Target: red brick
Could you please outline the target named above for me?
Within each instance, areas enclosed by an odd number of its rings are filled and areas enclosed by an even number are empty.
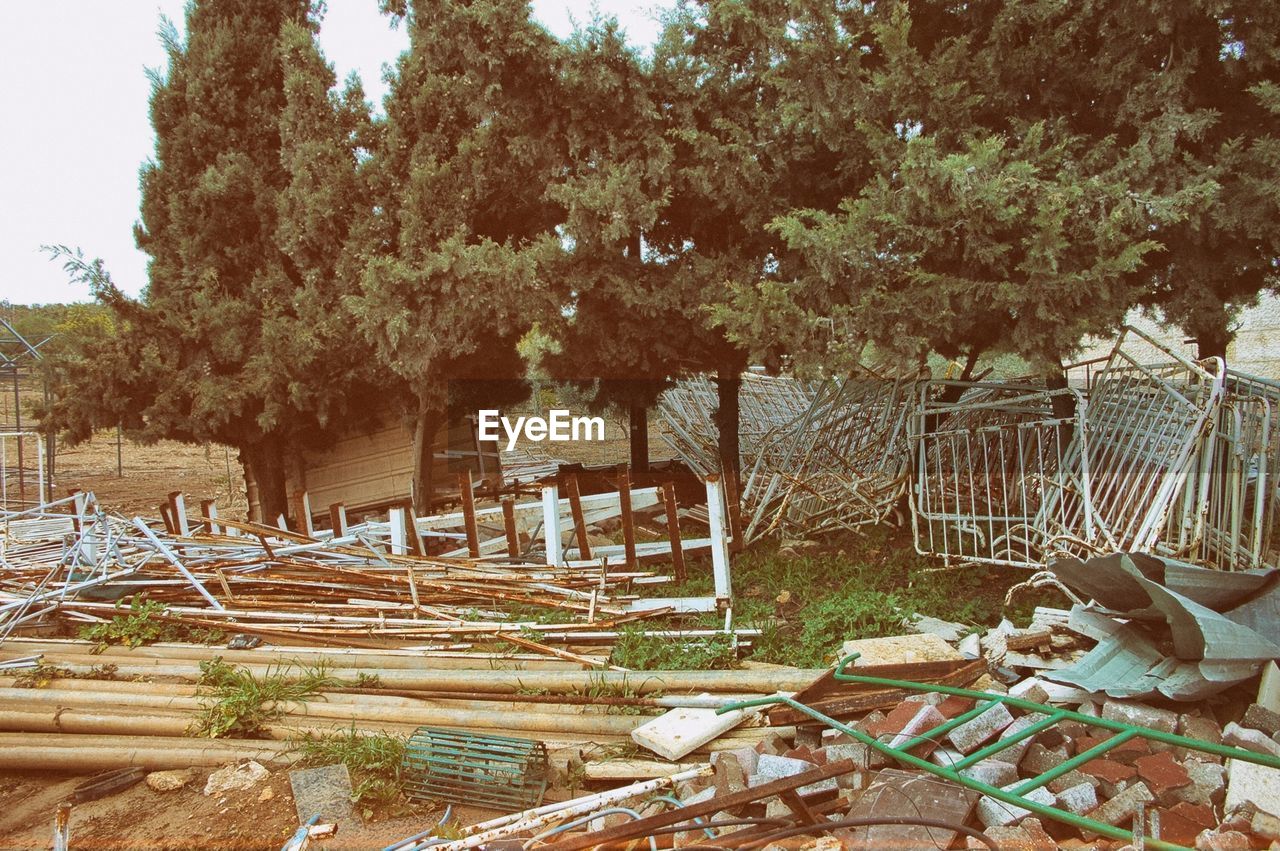
[[[949,695],[935,706],[943,716],[948,719],[952,719],[970,710],[974,707],[975,703],[973,699],[957,695]]]
[[[1148,741],[1140,737],[1135,737],[1112,748],[1105,752],[1104,759],[1131,764],[1133,760],[1144,755],[1151,753]],[[1076,755],[1099,745],[1113,737],[1109,734],[1105,734],[1097,736],[1090,735],[1076,738],[1074,742],[1074,751]]]
[[[1163,751],[1138,758],[1133,762],[1139,776],[1146,782],[1152,793],[1158,796],[1167,791],[1184,786],[1191,782],[1187,769],[1175,759],[1169,751]]]
[[[1079,769],[1083,773],[1113,784],[1134,778],[1137,773],[1135,768],[1116,761],[1102,758],[1096,758],[1083,764]]]
[[[1202,830],[1214,828],[1217,823],[1213,811],[1210,807],[1182,802],[1168,809],[1160,810],[1160,819],[1161,839],[1172,843],[1189,847],[1194,846],[1196,837]]]

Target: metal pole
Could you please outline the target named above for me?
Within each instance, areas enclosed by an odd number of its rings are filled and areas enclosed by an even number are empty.
[[[25,478],[22,430],[19,377],[16,365],[13,369],[13,384],[15,404],[15,431],[19,433],[17,440],[17,459],[19,483],[19,501],[25,504]]]

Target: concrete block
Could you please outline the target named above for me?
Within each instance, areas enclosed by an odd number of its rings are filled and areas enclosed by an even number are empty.
[[[1223,730],[1223,743],[1255,752],[1280,757],[1280,744],[1271,738],[1265,733],[1259,730],[1244,727],[1232,721]]]
[[[887,759],[878,751],[868,745],[859,742],[828,745],[824,750],[827,762],[837,762],[849,759],[854,761],[857,770],[868,770],[880,767],[887,764]]]
[[[1018,765],[1034,741],[1034,737],[1028,737],[1007,746],[993,756],[1004,761]],[[1025,730],[1040,720],[1042,716],[1027,714],[1017,718],[1002,731],[998,740],[1012,737]]]
[[[1155,798],[1143,782],[1139,781],[1132,784],[1088,814],[1090,818],[1104,823],[1118,826],[1131,820],[1138,806],[1153,803]]]
[[[748,776],[756,772],[759,755],[752,747],[742,747],[729,750],[717,751],[712,752],[710,756],[710,763],[714,767],[720,759],[732,757]]]
[[[1179,716],[1177,734],[1215,744],[1222,744],[1222,728],[1211,718],[1187,714]],[[1218,755],[1183,747],[1174,747],[1173,752],[1178,758],[1184,760],[1192,758],[1210,762],[1222,762],[1222,757]]]
[[[1240,831],[1218,831],[1206,830],[1196,837],[1195,844],[1196,851],[1249,851],[1252,847],[1249,837]]]
[[[1228,811],[1245,802],[1252,802],[1258,809],[1280,816],[1280,770],[1238,760],[1229,760],[1225,801],[1225,806]]]
[[[1016,782],[1019,778],[1017,767],[1010,763],[991,758],[979,762],[962,770],[960,773],[965,776],[993,786],[1002,788]]]
[[[714,777],[715,787],[719,795],[724,796],[745,790],[748,774],[734,755],[725,753],[714,763],[715,772]]]
[[[984,827],[1005,826],[1016,824],[1031,814],[1030,810],[984,795],[977,804],[977,815]],[[1052,807],[1056,801],[1056,797],[1048,790],[1043,787],[1021,796],[1032,802]],[[1016,784],[1010,784],[1006,789],[1012,789]]]
[[[1169,733],[1175,733],[1178,718],[1177,713],[1167,710],[1132,701],[1107,700],[1103,705],[1101,715],[1105,719],[1149,728]]]
[[[816,767],[812,762],[767,754],[761,754],[757,766],[757,772],[748,779],[748,787],[754,787],[805,772]],[[800,794],[811,794],[824,791],[833,791],[838,788],[835,777],[826,779],[797,789]]]
[[[669,760],[676,760],[718,737],[744,721],[750,714],[744,710],[732,710],[718,716],[715,710],[709,709],[683,707],[671,710],[646,722],[632,730],[631,737],[635,743],[652,751]]]
[[[1096,789],[1089,782],[1082,782],[1057,793],[1058,805],[1069,812],[1082,815],[1096,809],[1098,805],[1098,799]]]
[[[1193,805],[1212,807],[1222,802],[1226,783],[1226,768],[1222,764],[1195,760],[1188,760],[1183,764],[1191,781],[1189,785],[1172,790],[1168,796],[1174,801],[1183,802]]]
[[[1048,783],[1047,787],[1056,794],[1081,783],[1087,783],[1097,789],[1100,784],[1098,780],[1077,770],[1073,770],[1056,778]]]
[[[970,753],[1011,725],[1014,719],[1008,708],[1001,704],[994,704],[981,714],[949,732],[947,738],[956,749],[963,753]]]

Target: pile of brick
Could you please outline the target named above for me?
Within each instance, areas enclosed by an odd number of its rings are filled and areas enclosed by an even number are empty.
[[[793,742],[774,734],[754,747],[717,751],[713,756],[714,776],[687,781],[676,790],[685,806],[711,801],[849,759],[854,770],[795,790],[830,820],[918,814],[980,830],[1004,849],[1118,849],[1131,843],[1092,835],[909,766],[894,765],[878,750],[836,729],[800,727]],[[1236,793],[1221,756],[1135,737],[1024,794],[1028,800],[1182,846],[1212,849],[1257,848],[1280,842],[1280,771],[1261,767],[1258,781]],[[1280,756],[1280,715],[1255,704],[1239,720],[1222,727],[1204,712],[1182,713],[1134,702],[1083,703],[1079,711],[1105,719]],[[1111,731],[1065,719],[962,770],[963,775],[1009,791],[1022,781],[1046,773],[1108,739]],[[970,698],[930,693],[911,696],[887,712],[873,711],[851,726],[895,748],[975,708]],[[1039,717],[996,704],[966,722],[913,748],[911,754],[943,766],[1027,728]],[[911,824],[837,829],[833,834],[843,848],[987,847],[982,841]],[[788,819],[794,811],[794,803],[777,795],[710,815],[711,822],[753,817]],[[676,846],[708,841],[701,829],[678,834]],[[829,837],[785,847],[837,847]]]

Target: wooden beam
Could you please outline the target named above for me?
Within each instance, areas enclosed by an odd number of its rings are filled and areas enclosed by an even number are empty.
[[[567,474],[565,478],[565,485],[579,550],[578,558],[582,560],[590,560],[592,556],[584,516],[578,482],[575,474]]]
[[[189,536],[190,532],[185,509],[185,500],[181,491],[173,491],[168,494],[168,502],[174,527],[174,533],[184,537]]]
[[[465,530],[469,556],[478,559],[481,555],[471,474],[469,470],[458,474],[458,479],[462,502]]]
[[[629,570],[637,565],[634,520],[631,499],[631,484],[629,466],[623,465],[620,471],[618,483],[619,491],[621,523],[624,540],[625,563]]]
[[[501,501],[507,549],[509,557],[515,558],[520,555],[520,545],[515,516],[515,501],[511,498],[506,498]]]
[[[217,509],[216,500],[212,499],[203,499],[201,502],[201,511],[202,515],[206,520],[209,534],[213,535],[217,535],[221,534],[221,527],[217,520]]]
[[[668,535],[671,545],[671,553],[675,578],[677,582],[682,583],[687,579],[686,567],[684,559],[679,524],[677,498],[675,484],[671,481],[660,486],[664,502]]]
[[[330,525],[335,537],[343,537],[347,535],[347,517],[344,503],[338,502],[329,506]]]

